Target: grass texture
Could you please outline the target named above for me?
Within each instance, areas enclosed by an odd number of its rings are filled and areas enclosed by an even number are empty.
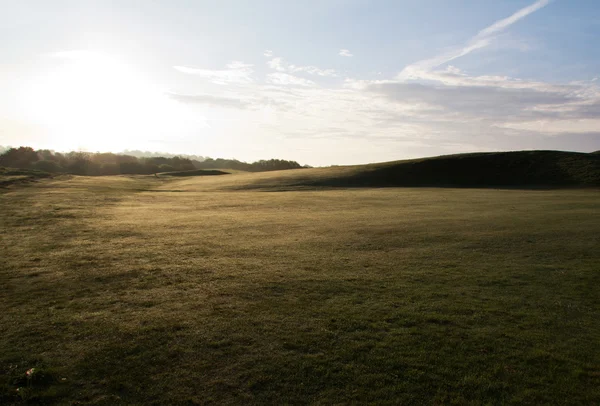
[[[335,168],[205,177],[116,176],[90,178],[71,176],[6,187],[0,194],[0,404],[158,405],[171,404],[493,404],[600,404],[600,196],[597,190],[529,190],[394,188],[318,189],[315,182],[290,191],[290,179],[332,179],[349,168]]]

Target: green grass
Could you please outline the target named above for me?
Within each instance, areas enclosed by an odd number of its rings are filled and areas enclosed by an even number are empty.
[[[50,179],[22,186],[13,186],[0,193],[0,404],[39,403],[70,404],[364,404],[600,404],[600,202],[598,190],[521,190],[409,188],[306,190],[266,193],[247,189],[286,190],[292,177],[333,178],[347,167],[193,178],[113,177]],[[39,377],[30,380],[24,373],[35,367]]]

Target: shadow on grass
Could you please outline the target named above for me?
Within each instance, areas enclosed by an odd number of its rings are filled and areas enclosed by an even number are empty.
[[[231,189],[244,190],[261,189],[274,191],[349,188],[421,187],[458,188],[485,188],[546,190],[563,188],[600,187],[600,155],[557,151],[521,151],[517,152],[485,153],[464,154],[351,167],[330,173],[324,171],[314,177],[309,174],[263,179],[241,186],[235,186]]]

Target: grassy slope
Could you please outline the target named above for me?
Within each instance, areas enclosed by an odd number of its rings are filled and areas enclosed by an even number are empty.
[[[160,176],[184,177],[201,176],[205,176],[226,175],[231,173],[220,170],[216,170],[198,169],[196,170],[181,171],[165,172],[160,174]]]
[[[379,185],[384,186],[448,186],[471,187],[506,186],[526,187],[533,186],[600,186],[600,157],[592,154],[556,151],[518,151],[516,152],[479,153],[444,156],[376,165],[372,169],[340,181],[340,185],[361,186]]]
[[[379,187],[406,186],[421,187],[425,186],[438,187],[514,187],[528,188],[549,187],[600,187],[600,155],[557,151],[519,151],[515,152],[481,153],[465,154],[355,166],[280,171],[269,174],[248,174],[246,178],[234,178],[229,181],[232,188],[247,189],[271,189],[282,190],[330,187]],[[219,181],[220,187],[225,184]]]
[[[32,182],[52,177],[53,175],[45,172],[33,170],[20,169],[0,167],[0,188],[3,188],[15,185]]]
[[[0,405],[19,402],[18,385],[29,399],[66,404],[157,404],[374,403],[383,404],[442,403],[597,404],[600,400],[600,304],[599,287],[600,203],[597,190],[366,189],[263,193],[243,189],[267,185],[270,190],[286,189],[294,177],[338,178],[357,168],[335,168],[300,171],[192,178],[110,177],[47,180],[24,187],[12,187],[0,194],[0,324],[4,330],[0,340]],[[25,370],[39,367],[40,377],[28,382]]]

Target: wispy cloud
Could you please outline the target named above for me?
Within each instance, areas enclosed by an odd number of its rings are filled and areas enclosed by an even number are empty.
[[[425,70],[429,70],[469,54],[474,51],[487,47],[497,35],[515,23],[549,4],[551,0],[539,0],[532,4],[519,10],[510,16],[496,22],[482,30],[461,47],[449,51],[428,59],[417,62],[406,67],[398,76],[399,79],[408,79],[412,78],[420,72]]]
[[[166,93],[172,99],[183,103],[194,104],[204,104],[208,105],[232,108],[245,108],[250,106],[250,102],[240,98],[219,96],[208,94],[193,94],[193,95],[173,93]]]
[[[341,49],[338,54],[339,56],[348,57],[353,57],[354,55],[347,49]]]
[[[286,68],[291,72],[303,72],[314,75],[327,77],[325,76],[334,77],[338,75],[334,69],[323,69],[313,66],[298,66],[291,64]]]
[[[307,73],[307,74],[325,77],[337,77],[337,72],[333,69],[325,69],[310,65],[306,66],[287,63],[283,58],[279,57],[274,57],[266,63],[270,68],[279,71],[277,72],[298,73]]]
[[[267,76],[267,82],[272,84],[279,85],[300,86],[307,87],[311,87],[317,85],[313,81],[285,73],[279,72],[277,73],[272,73]]]
[[[562,84],[557,84],[553,85],[545,82],[529,81],[525,81],[505,76],[492,75],[472,76],[452,65],[448,65],[445,69],[415,71],[411,79],[421,79],[430,82],[437,82],[442,85],[449,86],[488,87],[492,87],[518,89],[532,89],[542,91],[568,91],[573,86]],[[395,82],[406,82],[402,80]]]
[[[600,80],[593,77],[585,81],[564,83],[522,79],[496,74],[473,74],[449,64],[453,60],[490,45],[505,45],[497,37],[503,34],[510,26],[548,5],[551,0],[539,0],[506,18],[501,19],[482,30],[465,43],[453,50],[408,66],[399,74],[387,79],[370,75],[347,80],[341,89],[334,80],[319,81],[319,77],[341,75],[343,73],[308,65],[293,65],[269,50],[264,52],[268,69],[266,76],[244,85],[231,81],[215,95],[170,95],[181,102],[207,104],[233,108],[226,114],[239,115],[255,134],[275,134],[287,145],[321,145],[325,143],[351,145],[357,149],[358,156],[371,148],[389,151],[389,159],[398,159],[397,150],[404,156],[461,152],[477,150],[551,147],[562,148],[570,145],[569,139],[576,139],[583,145],[597,145],[600,140]],[[223,72],[253,69],[245,64],[230,65],[223,71],[200,71],[199,76],[222,79]],[[352,56],[349,50],[340,50],[339,56]]]
[[[505,29],[516,22],[534,12],[544,7],[549,4],[550,0],[539,0],[534,3],[518,11],[509,17],[498,21],[490,26],[479,32],[480,33],[476,36],[481,38],[485,37],[489,37],[504,30]]]
[[[403,103],[411,103],[423,106],[422,110],[437,111],[441,113],[459,114],[463,118],[481,120],[486,119],[495,120],[508,118],[522,120],[538,119],[544,117],[552,117],[556,115],[553,110],[558,106],[563,106],[579,101],[573,92],[555,89],[554,91],[537,89],[532,87],[515,88],[496,86],[492,84],[474,86],[470,85],[452,86],[439,85],[435,86],[417,83],[408,83],[398,82],[371,85],[368,89],[384,95],[390,99]]]
[[[284,65],[283,59],[279,57],[276,57],[267,62],[267,65],[272,69],[283,72],[287,69]]]
[[[272,57],[273,55],[273,51],[271,50],[265,50],[263,53],[264,56],[267,57]]]
[[[213,70],[181,66],[173,66],[174,69],[180,72],[193,75],[199,76],[213,83],[222,85],[232,83],[251,83],[255,81],[252,77],[253,71],[253,65],[247,64],[237,61],[233,61],[225,67],[228,69],[218,70]]]

